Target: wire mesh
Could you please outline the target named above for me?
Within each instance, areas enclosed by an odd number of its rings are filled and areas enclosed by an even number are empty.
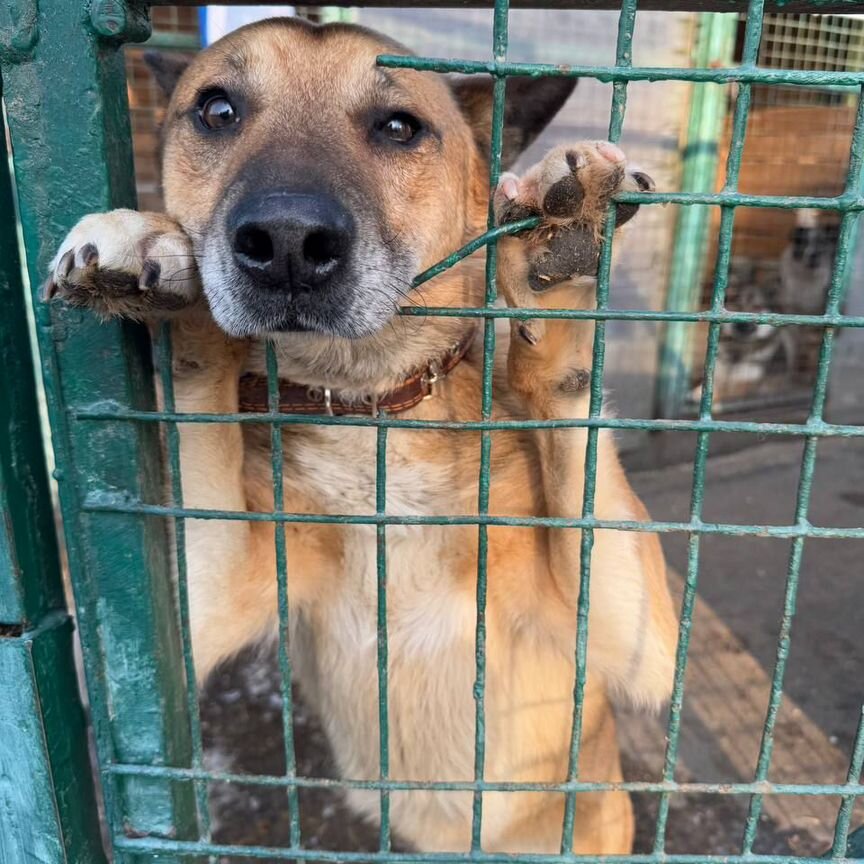
[[[382,56],[379,65],[439,72],[487,73],[495,77],[489,178],[494,189],[500,172],[506,79],[512,75],[565,75],[591,78],[614,85],[607,137],[618,142],[623,132],[629,81],[728,82],[738,87],[724,189],[716,194],[662,193],[618,195],[616,201],[647,205],[720,206],[722,213],[710,311],[688,313],[609,309],[609,295],[615,206],[611,204],[600,258],[596,308],[567,310],[503,309],[496,304],[496,243],[501,236],[534,226],[532,220],[497,229],[490,207],[487,232],[414,280],[419,286],[482,247],[486,250],[486,288],[483,308],[403,309],[403,314],[473,317],[484,321],[481,420],[463,423],[382,417],[297,416],[279,413],[278,362],[272,346],[267,349],[268,411],[262,414],[191,415],[174,410],[169,335],[161,339],[164,411],[139,411],[102,405],[75,413],[75,420],[165,424],[172,481],[171,505],[132,502],[112,489],[89,489],[84,511],[174,519],[182,645],[188,691],[192,758],[190,767],[109,763],[101,766],[108,785],[120,778],[136,777],[194,784],[201,829],[198,841],[129,836],[121,823],[112,825],[114,849],[144,861],[168,855],[185,859],[204,855],[315,861],[450,861],[503,862],[513,858],[482,849],[484,792],[556,792],[566,796],[559,855],[522,854],[521,862],[586,860],[572,852],[578,792],[627,791],[652,793],[660,799],[651,854],[603,857],[624,864],[757,861],[772,864],[820,860],[755,853],[754,847],[764,795],[840,796],[831,857],[844,859],[855,802],[864,792],[860,779],[864,754],[864,725],[859,722],[846,783],[773,783],[769,780],[775,726],[781,701],[804,544],[808,538],[864,539],[864,527],[819,527],[807,521],[819,440],[827,437],[864,438],[864,426],[828,423],[823,416],[837,328],[864,326],[864,317],[840,314],[850,251],[862,208],[862,161],[864,157],[864,70],[842,63],[826,68],[820,57],[806,64],[782,54],[771,65],[762,63],[763,0],[750,0],[741,64],[733,68],[652,68],[632,65],[632,43],[637,20],[637,0],[623,0],[613,64],[562,66],[508,61],[508,0],[496,0],[490,60],[451,60],[422,57]],[[489,527],[502,525],[582,530],[572,727],[567,778],[561,783],[490,782],[485,779],[486,604]],[[579,779],[579,756],[588,646],[589,591],[594,530],[687,534],[688,560],[662,779],[657,782],[590,782]],[[387,530],[389,526],[464,525],[477,527],[477,550],[474,698],[475,712],[473,780],[460,782],[391,780],[389,748],[387,593]],[[272,523],[276,548],[279,624],[279,659],[286,770],[282,775],[246,775],[205,769],[191,649],[184,525],[188,518]],[[294,744],[289,617],[290,562],[286,553],[285,528],[292,524],[375,525],[379,763],[378,780],[328,779],[299,776]],[[787,537],[792,540],[782,621],[758,763],[752,781],[736,783],[686,783],[675,781],[687,660],[704,535]],[[858,102],[845,188],[833,198],[744,195],[737,188],[754,85],[852,87]],[[836,211],[841,220],[834,271],[824,315],[804,315],[733,312],[725,304],[735,213],[742,206],[792,209],[806,207]],[[595,322],[589,414],[586,418],[520,421],[492,420],[492,388],[496,319],[529,318],[579,318]],[[712,411],[713,381],[721,325],[734,322],[768,322],[783,326],[818,325],[824,331],[809,417],[802,424],[714,420]],[[699,416],[693,420],[643,420],[602,416],[607,321],[699,321],[709,325]],[[686,521],[609,520],[595,516],[598,435],[603,428],[696,432],[697,439],[689,517]],[[794,521],[783,526],[702,521],[706,466],[712,434],[729,431],[798,436],[805,440]],[[500,430],[587,429],[584,496],[581,517],[501,516],[488,512],[494,434]],[[375,513],[351,515],[286,512],[283,490],[283,430],[299,424],[376,428]],[[181,496],[178,424],[198,423],[269,424],[273,479],[273,510],[250,512],[186,507]],[[476,515],[389,515],[387,505],[387,447],[389,429],[449,430],[481,435]],[[207,784],[216,782],[285,788],[292,827],[289,848],[211,843],[207,823]],[[464,853],[392,852],[390,792],[410,790],[472,793],[471,845]],[[298,790],[311,788],[364,789],[380,792],[380,830],[378,852],[325,851],[302,845]],[[749,797],[749,810],[740,854],[723,856],[667,854],[666,829],[672,796],[695,793]]]
[[[739,191],[772,195],[779,191],[828,196],[842,191],[848,167],[848,141],[855,122],[856,100],[854,92],[844,88],[764,86],[757,83],[752,86],[751,107]],[[774,210],[767,214],[740,207],[736,219],[726,300],[728,308],[784,312],[812,303],[814,311],[825,308],[839,220],[833,212]],[[740,325],[723,328],[714,384],[714,412],[743,410],[769,403],[797,417],[806,415],[809,396],[816,379],[821,329],[804,327],[786,331],[764,328],[759,332]],[[769,12],[764,15],[763,32],[756,63],[759,68],[810,70],[861,70],[862,17],[851,15],[794,14]],[[704,353],[707,330],[697,327],[692,352],[695,366]],[[703,304],[710,306],[713,286],[707,267],[701,288]],[[698,373],[688,383],[694,387],[686,402],[694,412],[699,400]],[[728,123],[719,141],[721,154],[727,152],[732,133]],[[740,60],[745,20],[738,21],[739,43],[735,56]],[[713,237],[708,239],[708,261],[717,253]],[[801,262],[807,260],[806,276]]]
[[[840,70],[861,70],[864,66],[864,18],[848,15],[789,14],[768,13],[764,17],[763,34],[758,57],[758,66],[769,68]],[[811,90],[781,88],[776,89],[758,88],[755,97],[755,104],[772,105],[833,104],[848,98],[848,94],[831,90]]]

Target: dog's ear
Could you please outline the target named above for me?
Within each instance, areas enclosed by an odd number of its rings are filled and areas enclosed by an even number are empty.
[[[153,74],[156,81],[166,98],[170,98],[179,79],[188,66],[192,59],[190,55],[153,51],[146,51],[143,58]]]
[[[540,78],[518,77],[507,78],[501,164],[503,170],[509,168],[523,151],[531,144],[559,111],[576,86],[576,78],[564,76]],[[450,82],[455,96],[472,129],[475,139],[484,159],[488,159],[490,145],[493,107],[493,79],[484,75],[451,77]]]

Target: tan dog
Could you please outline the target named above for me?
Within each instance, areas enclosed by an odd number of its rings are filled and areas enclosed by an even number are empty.
[[[482,340],[475,339],[461,363],[454,348],[476,332],[470,319],[395,315],[401,304],[482,306],[482,261],[471,259],[412,292],[411,278],[484,230],[488,201],[490,82],[376,67],[376,55],[406,49],[361,28],[276,20],[237,30],[181,68],[156,60],[157,73],[172,92],[164,129],[164,185],[167,215],[121,211],[86,217],[58,250],[47,291],[102,314],[149,319],[172,315],[177,411],[238,412],[238,381],[244,373],[265,373],[264,340],[277,347],[281,376],[358,409],[449,360],[455,368],[403,417],[455,421],[480,419]],[[486,779],[559,783],[566,777],[572,712],[580,531],[492,525],[488,530]],[[387,531],[391,777],[424,781],[473,778],[475,593],[478,547],[476,526],[390,526]],[[379,761],[376,677],[376,532],[373,525],[290,524],[285,527],[291,614],[289,647],[304,694],[319,711],[343,777],[375,779]],[[655,535],[597,530],[592,559],[590,633],[580,778],[607,781],[622,779],[609,691],[655,707],[670,691],[676,628]],[[536,212],[545,216],[544,228],[499,244],[498,287],[511,305],[591,308],[602,219],[612,193],[649,186],[613,145],[591,142],[558,149],[521,179],[506,174],[495,196],[501,221]],[[190,520],[187,529],[194,654],[200,679],[241,646],[275,632],[277,591],[273,523]],[[586,417],[593,323],[534,320],[498,342],[494,418]],[[285,510],[313,514],[375,513],[375,429],[291,425],[283,427]],[[494,432],[489,512],[496,515],[579,517],[582,508],[585,430],[547,430]],[[388,435],[386,513],[396,516],[477,513],[480,434],[468,431],[392,429]],[[268,512],[274,507],[268,427],[244,424],[187,424],[180,427],[185,506]],[[483,844],[486,850],[556,852],[560,846],[564,795],[528,791],[484,795]],[[393,828],[422,850],[465,850],[470,843],[471,793],[411,791],[391,795]],[[573,87],[564,79],[510,81],[503,162],[508,165],[554,115]],[[632,847],[630,800],[623,792],[578,795],[575,850],[585,853],[624,853]],[[646,519],[646,512],[627,484],[610,435],[600,435],[595,512],[604,519]],[[348,801],[369,819],[378,817],[378,793],[351,790]],[[621,206],[619,223],[636,212]]]

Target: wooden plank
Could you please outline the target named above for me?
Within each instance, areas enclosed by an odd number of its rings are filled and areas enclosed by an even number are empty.
[[[685,690],[685,709],[677,780],[697,782],[746,782],[753,779],[770,686],[770,676],[705,601],[697,597]],[[849,757],[838,748],[789,696],[785,695],[778,720],[770,779],[774,782],[815,783],[844,783]],[[790,841],[798,854],[820,854],[830,847],[840,799],[835,797],[765,795],[764,812],[780,832],[790,832]],[[651,719],[625,712],[619,720],[619,737],[623,751],[652,777],[659,778],[664,754],[665,715]],[[672,571],[669,580],[677,596],[683,589],[683,577]],[[864,802],[859,802],[852,825],[864,818]],[[688,726],[688,716],[695,718],[703,735],[694,734],[692,719]]]

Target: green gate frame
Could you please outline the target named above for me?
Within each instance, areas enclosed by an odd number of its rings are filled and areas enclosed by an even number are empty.
[[[5,864],[24,864],[31,861],[72,861],[90,864],[104,862],[88,755],[85,717],[78,698],[76,673],[73,661],[72,624],[66,609],[43,447],[30,340],[18,250],[13,191],[8,163],[4,153],[0,163],[0,303],[6,317],[0,330],[0,423],[5,434],[0,435],[0,638],[0,860]]]
[[[616,57],[610,66],[524,64],[507,61],[509,3],[495,0],[492,59],[472,61],[392,56],[378,58],[382,66],[495,76],[491,179],[499,177],[505,79],[511,75],[568,75],[613,83],[609,139],[620,138],[629,80],[735,83],[738,89],[725,187],[720,193],[628,193],[617,200],[648,205],[720,206],[722,214],[712,304],[709,312],[610,309],[611,229],[601,255],[596,309],[518,310],[495,308],[495,243],[500,236],[533,226],[532,220],[489,231],[417,278],[420,285],[484,245],[487,251],[487,299],[483,308],[403,310],[403,314],[473,317],[485,321],[482,420],[461,424],[392,418],[295,416],[278,413],[276,358],[269,355],[271,409],[262,415],[184,415],[175,413],[168,376],[164,410],[157,411],[149,342],[140,327],[98,323],[86,314],[33,301],[49,411],[60,500],[113,860],[175,862],[212,855],[340,862],[505,862],[514,859],[482,850],[483,792],[551,788],[567,796],[560,855],[519,855],[526,864],[596,860],[571,853],[576,793],[611,788],[657,794],[660,805],[652,854],[606,857],[616,864],[787,864],[819,860],[753,853],[764,794],[840,796],[831,858],[844,862],[859,847],[848,845],[853,804],[863,794],[864,713],[860,717],[845,784],[779,784],[769,781],[774,729],[782,695],[804,543],[808,537],[864,539],[864,528],[816,527],[807,520],[818,442],[822,437],[864,437],[864,426],[826,423],[823,414],[836,329],[864,326],[864,317],[840,315],[849,252],[864,201],[861,184],[864,155],[864,74],[757,69],[756,62],[765,0],[749,0],[742,64],[724,68],[639,68],[630,63],[637,0],[548,0],[542,5],[621,9]],[[283,539],[277,549],[281,657],[288,771],[276,777],[234,775],[204,770],[188,629],[183,528],[186,518],[375,524],[378,538],[378,664],[381,750],[380,779],[336,781],[296,776],[291,734],[290,661],[287,646],[288,567]],[[37,411],[32,392],[8,176],[0,184],[0,242],[5,276],[0,285],[14,316],[0,322],[2,358],[21,369],[0,384],[0,408],[23,429],[0,454],[5,523],[0,538],[0,670],[14,676],[15,694],[0,680],[0,722],[26,750],[34,797],[7,798],[10,746],[0,738],[0,794],[14,830],[0,837],[4,861],[104,861],[98,848],[81,710],[76,695],[43,460],[36,444]],[[0,68],[15,165],[15,186],[31,285],[38,285],[52,251],[81,215],[135,203],[121,45],[148,37],[147,3],[127,0],[0,0]],[[566,781],[551,787],[484,779],[486,542],[490,524],[580,529],[582,550],[570,767]],[[579,780],[579,758],[593,532],[598,529],[688,534],[689,554],[663,777],[657,782],[596,783]],[[478,534],[474,780],[462,782],[392,781],[388,775],[386,527],[400,524],[476,525]],[[679,783],[674,779],[701,540],[705,533],[792,539],[781,628],[758,764],[752,781],[731,784]],[[753,83],[845,86],[858,90],[859,103],[845,191],[834,198],[744,196],[736,190]],[[824,316],[728,313],[724,301],[734,215],[736,206],[829,208],[842,214],[836,265]],[[596,324],[589,418],[520,422],[491,420],[495,319],[527,317],[592,319]],[[797,424],[713,420],[713,373],[721,324],[740,320],[823,327],[824,335],[809,418]],[[695,420],[612,419],[601,416],[606,320],[705,322],[710,326],[700,413]],[[690,518],[681,522],[602,520],[594,515],[597,439],[600,428],[697,432]],[[281,427],[295,423],[376,427],[379,433],[376,513],[352,517],[285,512],[281,491]],[[708,523],[701,518],[710,435],[719,431],[798,436],[805,440],[794,522],[775,526]],[[177,422],[263,422],[271,424],[276,509],[268,514],[184,508],[179,495]],[[586,490],[581,518],[497,516],[488,512],[491,445],[495,431],[518,428],[586,428]],[[387,514],[385,458],[388,428],[459,428],[482,434],[477,515],[395,517]],[[392,853],[389,822],[389,792],[415,788],[471,791],[474,800],[471,850],[462,854]],[[382,818],[378,853],[326,852],[302,846],[296,789],[332,785],[380,790]],[[285,849],[211,844],[205,811],[208,780],[285,787],[292,820],[291,845]],[[664,838],[672,794],[694,792],[745,796],[751,801],[740,855],[667,855]],[[174,502],[160,501],[159,423],[166,426]],[[745,4],[724,0],[683,4],[668,0],[644,0],[640,7],[740,11]],[[777,3],[782,10],[864,11],[864,3],[845,0]],[[177,591],[171,577],[169,527],[173,527],[178,561]],[[31,825],[35,836],[32,850],[20,838]],[[55,803],[51,810],[34,803],[37,794]]]

